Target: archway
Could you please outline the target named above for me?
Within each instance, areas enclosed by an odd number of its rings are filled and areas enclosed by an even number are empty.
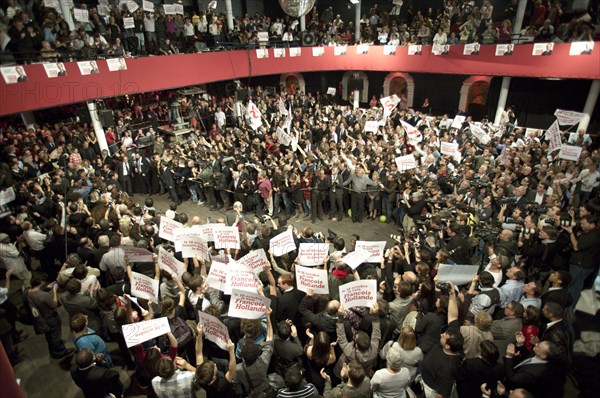
[[[367,75],[363,72],[355,71],[349,71],[344,73],[342,80],[342,99],[352,101],[351,95],[352,91],[359,90],[360,94],[360,102],[365,103],[369,101],[368,90],[369,92],[369,83]]]
[[[471,76],[464,81],[460,92],[459,109],[472,116],[475,120],[479,120],[487,115],[487,100],[491,78],[487,76]]]
[[[414,80],[410,74],[399,72],[391,72],[385,77],[383,85],[383,92],[384,96],[395,94],[402,98],[401,93],[407,101],[400,104],[402,108],[413,106],[415,85]]]
[[[302,74],[296,73],[289,73],[287,74],[282,74],[280,78],[280,85],[282,88],[294,93],[299,90],[304,93],[306,92],[305,87],[305,80]]]

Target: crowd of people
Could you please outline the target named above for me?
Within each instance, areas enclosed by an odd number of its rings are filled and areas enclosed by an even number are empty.
[[[2,44],[2,63],[28,63],[42,61],[52,62],[151,54],[158,55],[204,51],[208,49],[232,48],[269,45],[284,46],[303,44],[299,21],[287,15],[283,19],[266,15],[235,17],[233,30],[228,30],[225,15],[216,13],[213,9],[193,11],[184,15],[166,15],[160,10],[145,13],[141,7],[131,13],[126,3],[114,0],[89,8],[84,4],[77,6],[89,13],[89,22],[74,21],[71,29],[58,10],[33,1],[25,3],[20,0],[7,0],[5,9],[0,9],[0,36]],[[320,15],[315,7],[306,17],[306,28],[315,35],[309,45],[339,45],[360,43],[405,45],[412,44],[435,44],[448,45],[472,43],[488,44],[509,42],[518,38],[519,42],[592,41],[595,36],[595,26],[598,22],[597,10],[571,11],[562,1],[537,1],[533,4],[529,2],[522,31],[513,37],[513,27],[518,1],[514,0],[503,10],[495,10],[489,0],[483,2],[448,0],[442,8],[421,10],[409,1],[399,4],[374,5],[360,18],[360,39],[355,39],[355,21],[344,21],[333,7],[326,8]],[[125,18],[133,18],[133,26],[124,27]]]
[[[1,149],[0,188],[14,190],[15,198],[1,207],[0,262],[7,271],[6,287],[0,290],[0,338],[13,364],[18,364],[21,335],[16,322],[28,322],[46,338],[49,355],[56,359],[72,355],[63,338],[60,325],[66,322],[72,331],[73,378],[87,397],[122,396],[124,387],[114,366],[122,365],[134,370],[131,391],[157,397],[189,397],[202,388],[208,396],[331,397],[398,397],[418,393],[428,397],[450,397],[454,389],[459,396],[562,397],[568,373],[574,375],[581,391],[594,391],[593,380],[578,378],[578,360],[597,355],[597,287],[589,289],[598,273],[600,253],[599,153],[585,132],[563,133],[562,140],[583,148],[577,162],[558,158],[558,151],[550,152],[542,130],[529,131],[514,125],[515,115],[509,107],[496,127],[484,120],[479,126],[490,135],[489,143],[479,142],[470,117],[458,128],[452,128],[447,116],[435,117],[398,105],[388,116],[375,104],[369,110],[334,104],[318,93],[270,94],[257,87],[250,98],[263,115],[260,127],[228,97],[176,98],[180,114],[189,117],[196,129],[183,140],[168,142],[152,127],[162,119],[170,122],[175,115],[167,109],[131,100],[140,107],[116,112],[117,124],[105,132],[110,148],[101,150],[92,127],[84,124],[37,126],[27,132],[10,126],[0,131]],[[268,253],[257,291],[272,300],[262,319],[241,319],[227,315],[230,297],[207,281],[213,261],[234,261],[255,249]],[[184,258],[171,242],[157,236],[166,217],[189,227],[213,221],[239,227],[240,250],[211,251],[211,260]],[[390,238],[380,261],[351,268],[340,259],[354,250],[358,236],[320,235],[310,225],[300,229],[287,222],[301,217],[313,220],[329,218],[332,229],[346,218],[370,228],[391,222],[401,231]],[[328,242],[331,250],[319,269],[327,269],[329,294],[298,291],[295,269],[301,266],[297,250],[277,257],[270,249],[270,239],[291,228],[295,244]],[[340,302],[339,286],[360,279],[375,279],[380,289],[374,306],[345,308]],[[128,349],[121,326],[166,316],[172,332]],[[127,246],[172,253],[186,265],[181,279],[166,272],[155,262],[130,262],[124,251]],[[230,336],[225,350],[205,338],[198,311],[214,316],[226,325]],[[160,285],[159,301],[131,297],[132,271],[154,278]],[[444,265],[479,265],[476,276],[456,287],[436,275]],[[178,211],[178,204],[187,199],[221,213],[215,221]],[[11,276],[23,281],[23,309],[9,297]],[[170,209],[155,208],[153,197],[169,194]],[[415,168],[396,164],[397,157],[413,154]],[[455,143],[459,149],[453,155],[442,154],[443,143]],[[363,130],[368,120],[382,120],[377,132]],[[131,127],[145,120],[149,125],[135,132]],[[57,309],[62,304],[69,317],[62,320]],[[111,353],[106,342],[118,343]],[[145,202],[134,200],[136,192]]]

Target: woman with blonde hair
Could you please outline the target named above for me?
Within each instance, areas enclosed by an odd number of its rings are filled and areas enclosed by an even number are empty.
[[[420,363],[423,359],[423,352],[417,345],[416,333],[411,326],[404,326],[401,330],[401,334],[396,342],[389,341],[380,352],[380,358],[387,361],[388,355],[395,355],[397,353],[402,358],[403,362],[402,366],[408,368],[410,375],[410,380],[413,381],[417,374],[417,370]],[[395,352],[394,354],[390,353]]]

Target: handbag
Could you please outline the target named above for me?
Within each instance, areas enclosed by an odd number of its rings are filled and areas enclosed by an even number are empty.
[[[33,325],[35,333],[39,335],[44,334],[50,331],[50,329],[45,319],[41,314],[39,310],[33,303],[30,298],[28,292],[28,301],[33,319]]]

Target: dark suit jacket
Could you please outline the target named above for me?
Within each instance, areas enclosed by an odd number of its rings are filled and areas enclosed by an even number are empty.
[[[504,357],[504,369],[506,377],[505,384],[507,390],[511,390],[517,388],[524,388],[536,397],[553,398],[562,398],[565,381],[565,374],[561,367],[556,364],[549,363],[535,364],[525,364],[515,369],[516,363],[514,358]]]
[[[277,303],[276,320],[277,322],[289,319],[295,321],[300,314],[298,310],[300,301],[304,297],[305,293],[298,290],[295,287],[293,290],[283,293],[277,297]]]
[[[115,370],[97,366],[84,370],[79,370],[76,364],[71,369],[71,375],[75,384],[82,389],[85,398],[105,398],[110,392],[119,398],[122,394],[123,390],[123,386],[119,378],[119,373]]]
[[[542,306],[548,302],[553,302],[559,304],[564,308],[566,308],[572,304],[572,298],[570,292],[565,288],[560,288],[562,289],[551,290],[545,293],[541,296],[542,302]]]
[[[118,175],[120,180],[124,175],[123,174],[123,169],[124,163],[123,161],[119,161],[116,166]],[[133,162],[128,162],[129,166],[129,172],[128,176],[131,177],[134,171],[134,167],[132,163]]]
[[[285,371],[295,364],[302,363],[302,360],[304,351],[302,346],[298,337],[293,338],[291,337],[285,341],[278,337],[274,338],[274,358],[276,358],[275,364],[275,371],[285,377]]]
[[[570,363],[571,358],[572,344],[572,339],[567,325],[563,319],[557,323],[546,329],[542,334],[540,340],[545,341],[553,342],[559,349],[561,353],[561,360],[565,363]]]
[[[493,365],[486,364],[481,358],[472,358],[464,361],[459,368],[456,376],[456,380],[458,395],[462,398],[479,398],[482,396],[480,386],[485,382],[488,388],[494,391],[498,380],[503,379],[504,374],[502,364],[496,363]]]
[[[530,190],[526,195],[526,197],[527,201],[532,203],[535,201],[536,195],[536,191],[534,190]],[[544,193],[543,198],[542,205],[544,204],[548,195]]]
[[[149,161],[148,158],[144,157],[142,157],[141,160],[141,167],[140,174],[145,174],[143,175],[149,176],[150,170],[151,170],[151,166]],[[134,164],[136,168],[138,164],[138,160],[137,161],[136,159]]]

